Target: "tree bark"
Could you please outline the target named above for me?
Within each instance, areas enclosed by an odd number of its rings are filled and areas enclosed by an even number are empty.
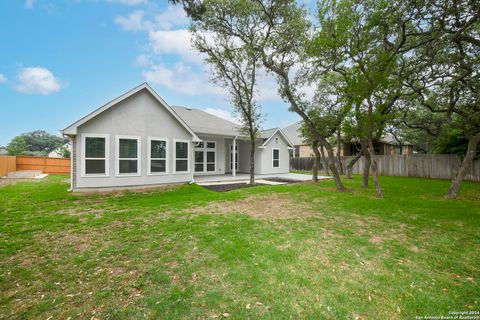
[[[361,145],[361,153],[365,156],[365,160],[363,170],[362,181],[362,185],[364,188],[368,188],[369,181],[369,177],[371,162],[371,155],[367,147],[367,142],[362,140]]]
[[[371,157],[371,163],[372,177],[374,182],[376,193],[376,197],[379,198],[383,198],[383,194],[381,186],[378,179],[377,164],[377,163],[374,150],[373,143],[372,139],[369,139],[369,150]]]
[[[327,141],[325,145],[324,145],[328,155],[328,166],[331,172],[337,187],[337,191],[344,191],[345,189],[341,180],[341,178],[336,167],[334,158],[335,158],[334,154],[333,149],[330,144]]]
[[[476,155],[476,151],[477,147],[480,142],[480,133],[476,134],[476,135],[469,138],[468,146],[466,154],[457,173],[455,177],[452,181],[451,185],[445,198],[453,199],[457,197],[462,183],[468,171],[469,170]]]
[[[353,170],[353,167],[357,161],[361,158],[362,154],[362,152],[359,152],[347,165],[346,167],[345,174],[346,179],[351,179],[351,175]]]
[[[315,155],[312,170],[312,181],[314,182],[318,182],[318,172],[321,159],[321,157],[320,153],[318,149],[318,141],[314,141],[312,145],[312,148]]]
[[[327,176],[328,175],[329,175],[328,159],[326,157],[324,152],[323,147],[324,146],[320,145],[320,153],[322,161],[322,166],[323,170]],[[318,153],[318,148],[317,151]]]
[[[340,130],[337,130],[337,157],[336,157],[338,169],[340,175],[343,175],[344,173],[343,165],[341,159],[341,135]]]

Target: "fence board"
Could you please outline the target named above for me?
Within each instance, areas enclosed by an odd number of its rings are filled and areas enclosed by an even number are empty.
[[[53,174],[66,174],[70,173],[70,159],[62,158],[37,157],[27,156],[17,156],[16,162],[17,170],[40,170],[44,173]]]
[[[420,154],[415,154],[411,155],[390,155],[376,156],[379,175],[392,176],[406,176],[437,179],[452,179],[455,175],[461,163],[461,159],[455,155],[442,155]],[[313,157],[291,158],[290,163],[291,170],[296,170],[311,171],[313,164]],[[475,181],[480,181],[480,159],[476,159],[466,176],[464,180]],[[353,173],[358,174],[362,174],[365,160],[363,156],[357,161],[353,167]],[[341,157],[344,169],[353,157]],[[320,170],[323,170],[322,165],[320,165]]]
[[[5,176],[10,172],[16,171],[16,157],[14,156],[0,156],[0,177],[3,176]]]

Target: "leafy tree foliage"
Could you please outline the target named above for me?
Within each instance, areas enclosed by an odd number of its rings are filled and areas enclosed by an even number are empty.
[[[7,146],[7,150],[10,156],[11,155],[19,155],[23,154],[28,151],[27,150],[27,145],[24,137],[22,136],[15,136]]]
[[[201,19],[195,21],[192,27],[193,35],[193,44],[199,52],[205,55],[205,61],[211,68],[212,75],[211,79],[214,83],[227,90],[230,99],[236,113],[239,117],[242,125],[241,129],[249,138],[251,144],[250,155],[250,183],[254,184],[255,168],[255,157],[256,141],[262,116],[260,108],[254,97],[258,74],[260,56],[254,49],[256,37],[247,37],[245,42],[237,41],[231,30],[218,25],[217,16],[221,14],[233,15],[229,12],[239,13],[246,9],[243,2],[230,1],[226,6],[224,1],[206,1],[205,6],[205,11]],[[236,26],[249,25],[249,15],[239,15],[239,19],[231,23]]]
[[[31,132],[22,134],[16,137],[14,137],[7,147],[9,154],[14,155],[31,155],[46,156],[50,152],[64,145],[68,141],[61,137],[50,134],[45,131],[41,130]]]

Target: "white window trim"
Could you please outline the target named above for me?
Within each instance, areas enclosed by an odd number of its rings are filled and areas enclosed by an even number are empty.
[[[206,140],[201,142],[203,142],[203,147],[194,147],[194,152],[197,151],[201,151],[204,153],[203,156],[203,163],[202,161],[203,166],[203,170],[201,171],[197,171],[196,172],[195,167],[197,163],[194,154],[194,173],[215,173],[217,170],[217,142],[215,141],[208,141]],[[214,152],[215,154],[215,158],[213,163],[214,165],[214,170],[210,171],[208,171],[208,166],[209,162],[207,160],[207,152]],[[216,146],[213,148],[208,148],[207,145],[208,143],[212,143]]]
[[[169,139],[165,137],[148,137],[147,154],[147,175],[168,175],[169,173]],[[165,141],[166,143],[165,167],[165,172],[151,172],[151,160],[164,160],[161,158],[151,158],[151,141]]]
[[[272,168],[280,168],[280,148],[272,148]],[[276,159],[274,159],[274,150],[278,150],[278,167],[274,166],[274,163]]]
[[[81,145],[81,177],[84,178],[107,177],[109,177],[109,159],[110,161],[109,153],[110,149],[109,136],[108,134],[103,134],[85,133],[81,135],[82,142]],[[85,158],[86,142],[86,138],[105,138],[105,158]],[[100,160],[105,159],[105,174],[86,174],[86,160]]]
[[[116,135],[115,138],[115,154],[116,172],[116,176],[119,177],[124,177],[141,176],[141,138],[140,136],[120,135]],[[122,139],[128,139],[137,140],[137,173],[121,173],[119,172],[120,166],[120,160],[132,160],[135,158],[120,158],[119,155],[119,140]]]
[[[191,159],[190,161],[191,155],[191,145],[189,140],[175,139],[173,139],[173,146],[172,148],[174,156],[173,161],[174,161],[173,165],[174,169],[173,174],[187,174],[191,173],[191,167],[190,169],[191,163]],[[176,152],[176,143],[179,142],[187,143],[187,171],[178,171],[177,173],[176,166],[177,157]],[[185,160],[184,158],[180,158],[177,160]]]

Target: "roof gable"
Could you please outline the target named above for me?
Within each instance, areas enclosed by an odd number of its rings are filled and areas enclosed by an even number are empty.
[[[262,148],[266,147],[269,142],[277,133],[281,135],[285,141],[286,141],[290,148],[294,148],[294,146],[292,143],[282,130],[283,129],[278,128],[275,128],[271,129],[262,131],[265,133],[270,134],[270,135],[260,147],[261,148]]]
[[[81,125],[89,121],[105,111],[108,110],[116,105],[120,102],[143,90],[147,90],[176,120],[192,135],[194,141],[200,141],[200,140],[193,130],[187,124],[155,91],[146,83],[144,83],[116,98],[86,115],[61,131],[65,135],[77,135],[77,128]]]

